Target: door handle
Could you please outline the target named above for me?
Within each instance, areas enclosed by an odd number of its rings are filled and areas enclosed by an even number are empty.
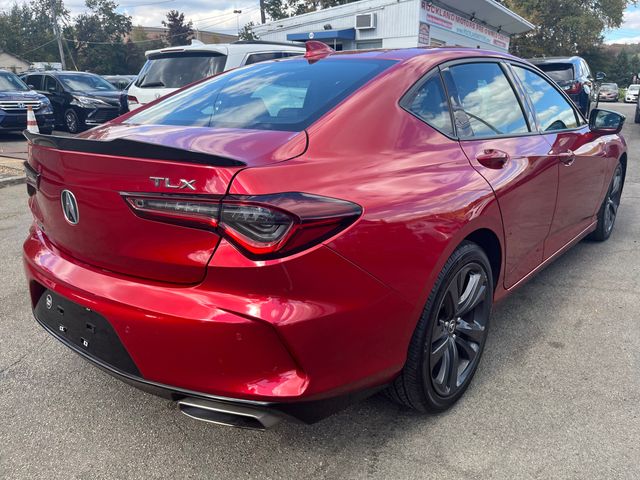
[[[568,151],[557,154],[559,159],[565,166],[569,166],[573,164],[575,160],[575,155],[573,151],[569,150]]]
[[[510,158],[509,154],[501,150],[495,149],[486,149],[476,155],[476,159],[479,163],[488,168],[497,169],[502,167]]]

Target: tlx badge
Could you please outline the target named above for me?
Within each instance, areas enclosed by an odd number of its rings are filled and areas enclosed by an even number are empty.
[[[155,187],[159,187],[163,186],[167,188],[176,189],[182,189],[187,188],[192,190],[196,190],[194,185],[195,179],[191,180],[179,179],[179,183],[176,184],[171,182],[170,178],[160,177],[148,177],[154,183]]]

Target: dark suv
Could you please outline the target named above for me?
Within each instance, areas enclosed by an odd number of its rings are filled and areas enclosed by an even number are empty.
[[[594,77],[586,61],[582,58],[577,56],[571,57],[557,57],[535,58],[528,60],[546,73],[550,77],[566,92],[578,107],[581,112],[587,117],[592,103],[597,104],[597,86],[596,81],[600,81],[604,78],[604,74],[599,73]]]
[[[19,131],[25,129],[27,125],[27,108],[32,106],[39,128],[42,133],[51,134],[54,124],[52,107],[49,101],[45,96],[32,91],[13,73],[5,70],[0,70],[0,131]]]
[[[46,71],[48,72],[27,73],[21,77],[32,89],[47,96],[51,102],[54,111],[56,124],[66,127],[69,132],[76,133],[87,127],[106,122],[118,116],[119,112],[119,99],[120,91],[102,77],[91,73],[68,71]]]

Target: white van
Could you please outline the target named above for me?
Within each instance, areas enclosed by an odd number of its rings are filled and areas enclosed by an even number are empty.
[[[129,87],[127,97],[128,108],[132,110],[200,79],[234,68],[264,61],[305,54],[305,48],[294,44],[260,41],[240,41],[228,44],[206,44],[193,39],[191,45],[171,47],[144,52],[147,59],[134,83]]]

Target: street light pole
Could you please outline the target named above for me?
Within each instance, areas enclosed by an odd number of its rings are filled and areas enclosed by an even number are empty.
[[[237,29],[238,39],[240,36],[239,21],[239,17],[242,12],[242,10],[233,10],[233,13],[238,15],[236,16],[237,22]]]

